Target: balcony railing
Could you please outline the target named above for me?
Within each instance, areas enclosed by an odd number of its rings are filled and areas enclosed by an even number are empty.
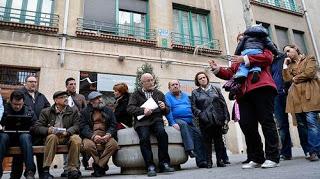
[[[220,47],[219,40],[215,39],[211,39],[197,36],[193,36],[185,35],[178,33],[172,32],[171,34],[171,38],[172,46],[173,48],[190,50],[194,50],[195,47],[198,46],[200,47],[200,51],[205,52],[220,53]]]
[[[77,35],[78,36],[93,38],[104,40],[120,42],[129,42],[136,43],[142,45],[156,45],[156,34],[155,30],[138,27],[130,26],[131,25],[115,24],[92,20],[82,19],[84,18],[78,18]]]
[[[50,31],[57,32],[58,30],[59,20],[59,16],[55,14],[49,13],[38,12],[25,10],[11,8],[1,7],[0,5],[0,26],[6,26],[18,28],[27,28],[34,29],[42,31]]]
[[[269,7],[275,9],[292,13],[299,15],[303,15],[303,9],[302,7],[297,5],[294,1],[288,0],[290,1],[282,0],[249,0],[252,2],[250,3],[257,4],[263,6]]]

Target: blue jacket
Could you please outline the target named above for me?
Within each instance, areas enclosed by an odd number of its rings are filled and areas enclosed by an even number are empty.
[[[273,61],[271,67],[271,71],[272,77],[275,83],[277,88],[278,94],[286,94],[289,87],[290,87],[290,83],[284,82],[282,74],[282,72],[284,60],[286,58],[286,54],[284,53],[279,53],[279,54]]]
[[[236,49],[235,54],[236,55],[241,55],[241,52],[246,49],[262,49],[260,50],[266,49],[270,50],[274,55],[277,55],[278,52],[276,48],[273,43],[268,36],[269,35],[268,32],[263,26],[258,25],[256,26],[248,27],[244,33],[244,37],[239,43]]]
[[[167,104],[170,109],[170,111],[166,116],[168,120],[170,125],[172,125],[176,124],[176,119],[181,119],[185,121],[189,124],[191,124],[192,123],[193,115],[191,107],[191,103],[189,97],[186,93],[182,92],[181,91],[181,96],[178,100],[171,92],[167,92],[169,93],[166,93],[165,98]]]

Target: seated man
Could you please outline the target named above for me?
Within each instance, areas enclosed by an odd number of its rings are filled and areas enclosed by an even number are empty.
[[[34,161],[33,160],[32,138],[29,133],[12,132],[8,133],[3,130],[9,122],[9,116],[14,117],[15,115],[20,116],[27,117],[21,119],[31,118],[30,125],[26,128],[30,128],[37,119],[35,114],[29,106],[24,105],[24,94],[20,91],[15,91],[11,92],[10,99],[10,104],[6,105],[2,120],[0,122],[3,128],[1,128],[0,137],[0,179],[3,173],[2,163],[5,156],[10,146],[20,146],[23,154],[23,158],[26,168],[24,174],[26,178],[30,179],[34,178],[35,170],[36,170]],[[12,166],[11,178],[20,178],[20,176],[14,176],[14,173],[16,173],[16,166]],[[15,129],[19,131],[19,128]]]
[[[148,171],[147,175],[150,177],[152,176],[156,176],[155,164],[154,164],[150,141],[150,133],[153,133],[157,139],[158,143],[158,151],[160,172],[174,172],[174,169],[170,167],[170,158],[168,152],[168,135],[164,129],[164,125],[162,116],[168,114],[169,110],[164,102],[165,98],[164,94],[155,88],[153,75],[146,73],[141,76],[140,81],[142,85],[142,89],[135,91],[131,96],[128,104],[127,111],[135,117],[134,122],[134,127],[139,137],[140,141],[140,147],[143,158]],[[146,101],[151,98],[158,104],[158,108],[154,109],[145,108],[141,107]],[[143,115],[145,116],[138,121],[138,116]]]
[[[83,139],[83,149],[87,154],[91,155],[94,160],[93,167],[94,171],[91,176],[97,177],[101,177],[105,175],[105,171],[109,169],[107,164],[111,156],[117,151],[118,147],[117,141],[115,139],[117,132],[116,127],[117,123],[113,112],[109,109],[103,101],[102,94],[93,90],[88,96],[89,103],[87,107],[81,112],[80,129],[80,134]]]
[[[176,129],[181,131],[181,134],[184,146],[186,152],[191,158],[196,157],[196,163],[199,168],[206,168],[207,166],[205,151],[200,131],[195,126],[193,122],[193,114],[191,108],[191,104],[188,95],[180,90],[180,84],[178,80],[173,80],[167,84],[170,91],[165,95],[167,105],[169,106],[170,110],[169,114],[166,116],[168,120],[170,125]]]
[[[39,119],[36,123],[34,127],[34,131],[35,135],[39,135],[45,138],[45,143],[43,169],[44,174],[43,175],[43,179],[53,178],[53,176],[49,174],[49,169],[55,156],[56,152],[56,148],[58,144],[67,144],[69,148],[68,157],[68,178],[76,179],[80,177],[81,173],[78,169],[80,164],[79,163],[79,158],[81,142],[81,138],[77,135],[79,132],[79,116],[77,111],[68,106],[68,97],[67,92],[63,91],[58,91],[54,93],[53,98],[55,103],[50,107],[44,109],[41,113]]]

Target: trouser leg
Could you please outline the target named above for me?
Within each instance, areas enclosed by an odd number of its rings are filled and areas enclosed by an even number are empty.
[[[101,155],[100,156],[99,162],[97,163],[101,168],[105,168],[110,158],[118,149],[119,148],[117,142],[114,138],[110,138],[108,142],[105,144],[105,148]]]
[[[80,135],[71,135],[68,142],[68,150],[69,148],[68,155],[68,161],[67,166],[68,164],[68,169],[69,171],[78,170],[78,169],[80,166],[79,160],[80,154],[80,149],[82,140],[81,139],[79,136]]]

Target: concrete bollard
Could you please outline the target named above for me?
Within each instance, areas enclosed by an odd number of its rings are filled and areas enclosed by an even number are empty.
[[[121,168],[121,174],[141,174],[146,173],[146,168],[140,149],[139,143],[139,139],[137,134],[133,128],[123,129],[118,131],[118,144],[120,148],[113,158],[113,163],[117,166]],[[168,142],[169,140],[168,150],[171,161],[171,165],[176,169],[180,169],[180,164],[184,163],[189,159],[185,153],[180,132],[172,127],[164,127],[168,135]],[[158,152],[157,141],[155,137],[151,135],[151,143],[154,161],[157,166],[159,162],[158,159]]]

